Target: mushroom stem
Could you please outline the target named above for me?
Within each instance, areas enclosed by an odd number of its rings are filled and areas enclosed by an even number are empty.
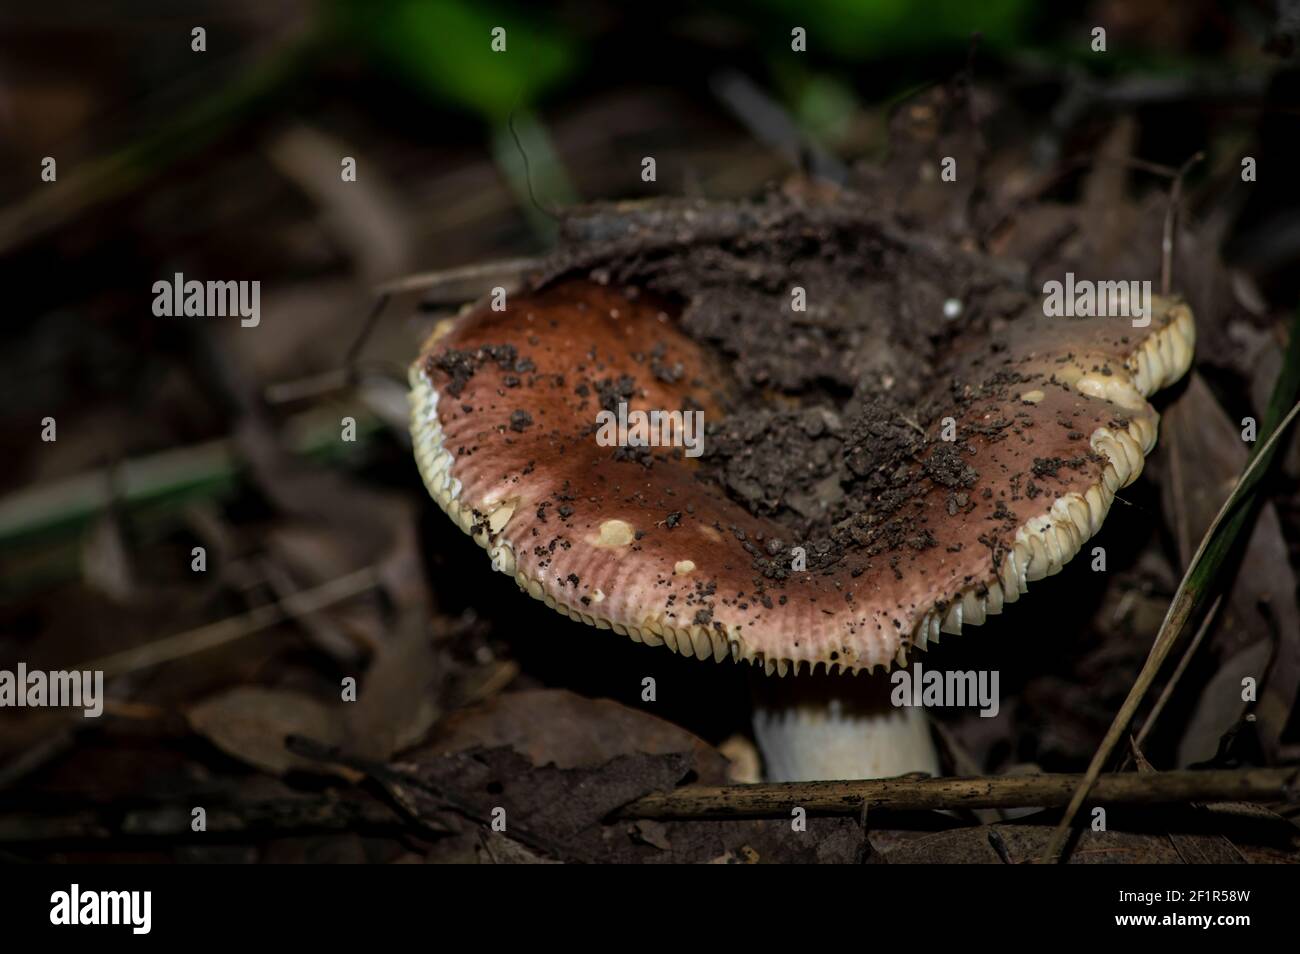
[[[756,741],[764,761],[766,780],[777,782],[885,778],[916,772],[940,775],[939,760],[923,709],[893,706],[890,699],[892,685],[888,674],[829,675],[819,674],[784,679],[765,676],[760,672],[751,680],[754,700],[753,724]]]

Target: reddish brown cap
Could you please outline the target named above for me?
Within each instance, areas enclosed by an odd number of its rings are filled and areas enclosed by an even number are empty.
[[[1117,489],[1135,479],[1156,439],[1158,416],[1145,397],[1183,375],[1191,361],[1195,325],[1185,304],[1155,299],[1149,326],[1140,329],[1121,319],[1023,318],[949,356],[955,441],[932,440],[915,466],[918,491],[892,519],[909,529],[909,546],[851,549],[829,569],[790,573],[775,581],[758,570],[769,540],[788,539],[790,531],[741,507],[716,486],[699,481],[697,463],[676,451],[633,454],[597,444],[595,422],[603,401],[624,397],[632,410],[700,408],[708,421],[725,402],[725,370],[675,326],[672,309],[646,295],[572,280],[512,298],[504,312],[480,305],[438,328],[411,369],[413,438],[420,471],[434,500],[531,594],[572,618],[687,655],[752,661],[778,673],[886,667],[916,646],[1002,611],[1032,581],[1057,572],[1100,526]]]

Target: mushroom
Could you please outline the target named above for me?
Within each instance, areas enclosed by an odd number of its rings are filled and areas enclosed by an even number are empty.
[[[1191,361],[1195,325],[1186,304],[1157,298],[1146,328],[1121,319],[1020,317],[955,348],[940,363],[951,390],[946,413],[927,423],[921,452],[902,463],[914,492],[885,517],[862,528],[867,542],[805,572],[787,571],[787,528],[740,505],[715,484],[701,481],[701,464],[677,450],[609,448],[595,440],[596,413],[624,399],[631,409],[699,409],[712,421],[728,406],[727,368],[678,325],[679,306],[639,289],[565,276],[513,296],[503,312],[481,304],[437,326],[410,372],[414,450],[424,483],[441,508],[532,596],[574,620],[698,659],[733,660],[761,668],[754,727],[770,779],[881,777],[940,768],[922,712],[888,705],[888,670],[947,634],[1000,613],[1035,581],[1058,572],[1099,529],[1117,491],[1137,477],[1156,439],[1158,416],[1146,397],[1183,375]],[[909,534],[906,542],[872,546],[886,525]],[[944,416],[954,440],[941,437]]]

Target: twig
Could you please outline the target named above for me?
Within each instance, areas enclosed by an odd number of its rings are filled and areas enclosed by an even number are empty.
[[[401,294],[416,291],[426,291],[425,304],[456,305],[479,298],[496,285],[501,285],[510,290],[518,285],[524,275],[542,269],[543,260],[535,258],[518,258],[409,275],[379,285],[375,290],[377,294]]]
[[[1190,663],[1196,652],[1215,620],[1222,603],[1223,597],[1221,593],[1214,601],[1185,652],[1136,736],[1134,744],[1140,747],[1151,731]]]
[[[558,153],[544,125],[534,112],[517,106],[508,115],[506,122],[496,125],[492,132],[491,143],[493,157],[498,169],[517,199],[538,241],[545,246],[551,245],[564,220],[564,216],[538,202],[533,183],[544,184],[550,206],[563,210],[576,204],[576,194]]]
[[[516,109],[512,109],[507,118],[507,128],[522,162],[523,168],[523,178],[528,197],[533,207],[547,216],[556,223],[562,223],[562,217],[552,210],[542,205],[537,199],[534,189],[528,154],[524,148],[515,126],[515,117]]]
[[[353,382],[349,367],[341,367],[273,384],[266,387],[264,397],[269,404],[276,405],[290,403],[339,391],[351,386]]]
[[[263,390],[263,397],[269,405],[281,405],[320,397],[351,388],[361,387],[376,378],[404,382],[407,369],[396,362],[382,359],[372,359],[364,361],[355,361],[348,365],[270,384]]]
[[[858,817],[866,804],[873,810],[926,810],[994,808],[1049,807],[1064,806],[1084,776],[1073,774],[1043,774],[1039,775],[968,778],[936,778],[806,782],[716,786],[687,786],[670,792],[647,795],[623,807],[617,815],[627,818],[713,818],[788,817],[792,805],[804,808],[809,814]],[[1107,776],[1097,782],[1090,801],[1099,804],[1161,804],[1192,801],[1295,801],[1295,786],[1300,769],[1289,767],[1261,769],[1196,771],[1187,770],[1148,774],[1128,773]]]
[[[1039,176],[1015,198],[986,231],[989,235],[997,233],[1021,210],[1064,181],[1066,177],[1079,169],[1091,166],[1114,165],[1145,172],[1172,180],[1177,177],[1179,170],[1162,164],[1132,156],[1108,156],[1092,154],[1082,154],[1063,160],[1055,165],[1053,169]]]
[[[319,610],[313,609],[299,614],[298,619],[312,644],[336,662],[349,667],[355,666],[362,654],[362,646],[351,638],[327,616],[321,614]],[[302,593],[288,570],[273,554],[257,560],[275,597],[284,605]]]
[[[201,652],[229,643],[285,620],[309,614],[357,595],[379,585],[379,570],[375,567],[367,567],[313,588],[301,591],[243,614],[190,630],[82,664],[75,669],[101,671],[109,678]]]
[[[1170,294],[1174,236],[1178,209],[1181,199],[1184,177],[1191,167],[1204,158],[1204,152],[1197,152],[1182,165],[1174,179],[1165,216],[1162,243],[1161,294],[1166,297]]]
[[[351,379],[355,379],[356,362],[362,349],[372,333],[389,302],[391,297],[388,292],[381,292],[378,296],[359,333],[350,346],[344,357],[343,366]]]

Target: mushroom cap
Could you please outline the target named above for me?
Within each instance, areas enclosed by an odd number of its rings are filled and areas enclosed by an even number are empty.
[[[489,552],[493,564],[533,596],[573,619],[697,658],[747,660],[775,673],[871,669],[904,661],[910,649],[996,614],[1026,591],[1027,583],[1055,573],[1098,531],[1118,489],[1136,479],[1157,437],[1158,415],[1145,398],[1180,377],[1191,363],[1195,332],[1191,311],[1181,302],[1154,298],[1149,326],[1136,328],[1126,319],[1023,317],[947,357],[957,440],[946,444],[934,431],[916,467],[917,490],[894,518],[911,531],[908,541],[887,549],[851,548],[832,566],[772,578],[759,570],[767,542],[789,538],[789,531],[771,519],[754,515],[699,477],[698,463],[677,451],[631,454],[597,444],[594,427],[602,396],[626,397],[630,410],[701,408],[709,420],[727,401],[726,373],[709,353],[677,328],[671,306],[635,289],[622,291],[583,279],[565,279],[544,289],[513,295],[503,312],[481,304],[438,326],[410,371],[414,449],[426,487],[446,513]]]

